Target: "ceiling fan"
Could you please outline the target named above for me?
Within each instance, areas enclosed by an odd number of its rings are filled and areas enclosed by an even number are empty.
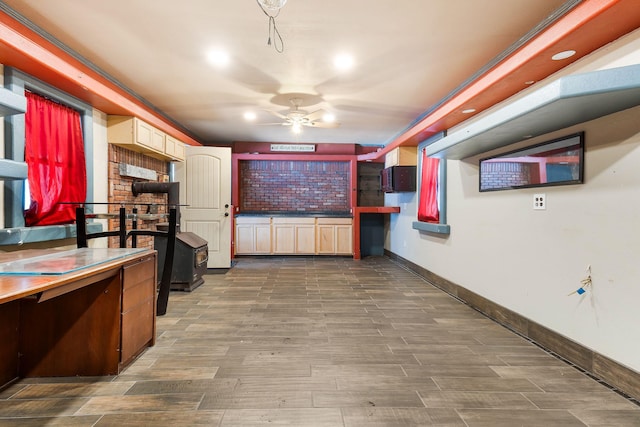
[[[291,126],[293,133],[301,133],[303,126],[322,128],[334,128],[339,126],[339,123],[335,122],[335,117],[327,112],[321,109],[311,112],[299,108],[303,101],[302,98],[292,98],[289,100],[292,106],[290,110],[284,114],[276,111],[267,111],[270,113],[284,121],[276,123],[266,123],[263,125],[274,125]]]

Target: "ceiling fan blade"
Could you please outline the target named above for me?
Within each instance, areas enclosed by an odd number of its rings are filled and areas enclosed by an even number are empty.
[[[271,114],[281,119],[286,120],[288,119],[287,116],[279,112],[270,110],[264,110]]]
[[[263,126],[275,125],[282,126],[289,126],[292,124],[289,122],[273,122],[271,123],[256,123],[256,125]]]
[[[326,112],[325,110],[320,109],[315,111],[314,111],[305,115],[304,118],[309,120],[311,122],[322,120],[322,118]]]
[[[323,128],[336,128],[340,126],[340,123],[336,122],[331,122],[315,121],[312,121],[304,123],[304,125],[312,127]]]

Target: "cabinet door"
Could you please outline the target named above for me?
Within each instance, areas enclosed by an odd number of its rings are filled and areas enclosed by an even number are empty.
[[[279,254],[295,254],[295,226],[292,224],[273,224],[273,233],[274,253]]]
[[[335,225],[325,225],[319,224],[317,227],[317,254],[334,254],[336,249],[335,244]]]
[[[389,152],[387,154],[385,158],[385,168],[393,166],[417,166],[417,147],[413,146],[408,147],[404,146],[400,146],[402,147],[397,147]]]
[[[236,224],[235,235],[235,254],[249,254],[253,253],[255,248],[254,239],[254,224]]]
[[[141,145],[151,148],[153,147],[153,130],[152,126],[138,119],[134,119],[135,131],[135,142]]]
[[[174,160],[178,160],[180,161],[184,160],[185,156],[185,151],[183,143],[177,139],[169,135],[166,134],[164,144],[165,142],[165,154],[170,157]]]
[[[297,254],[315,254],[315,224],[305,224],[303,225],[295,225],[295,241],[296,245],[295,252]]]
[[[240,216],[235,218],[235,254],[270,254],[272,245],[271,230],[271,219],[268,217],[256,217]]]
[[[165,134],[149,124],[139,119],[135,119],[136,133],[136,143],[144,146],[158,152],[164,153],[164,146]]]
[[[159,130],[155,128],[152,128],[152,133],[151,148],[162,153],[164,153],[165,147],[165,140],[166,134]]]
[[[336,239],[335,252],[337,254],[353,254],[353,230],[352,225],[335,225],[335,241]]]
[[[255,224],[254,229],[255,243],[254,252],[258,254],[271,254],[271,228],[270,224]]]

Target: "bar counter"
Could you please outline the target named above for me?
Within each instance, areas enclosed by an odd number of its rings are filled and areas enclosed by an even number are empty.
[[[70,251],[42,250],[28,250],[0,254],[0,387],[21,377],[76,376],[116,375],[147,347],[155,344],[156,312],[156,252],[148,249],[111,249],[102,252],[98,249],[83,248]]]

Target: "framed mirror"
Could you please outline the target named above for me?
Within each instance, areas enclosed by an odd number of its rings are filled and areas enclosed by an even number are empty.
[[[479,188],[480,192],[558,185],[578,184],[583,182],[584,158],[584,132],[572,135],[486,158],[480,159]]]

